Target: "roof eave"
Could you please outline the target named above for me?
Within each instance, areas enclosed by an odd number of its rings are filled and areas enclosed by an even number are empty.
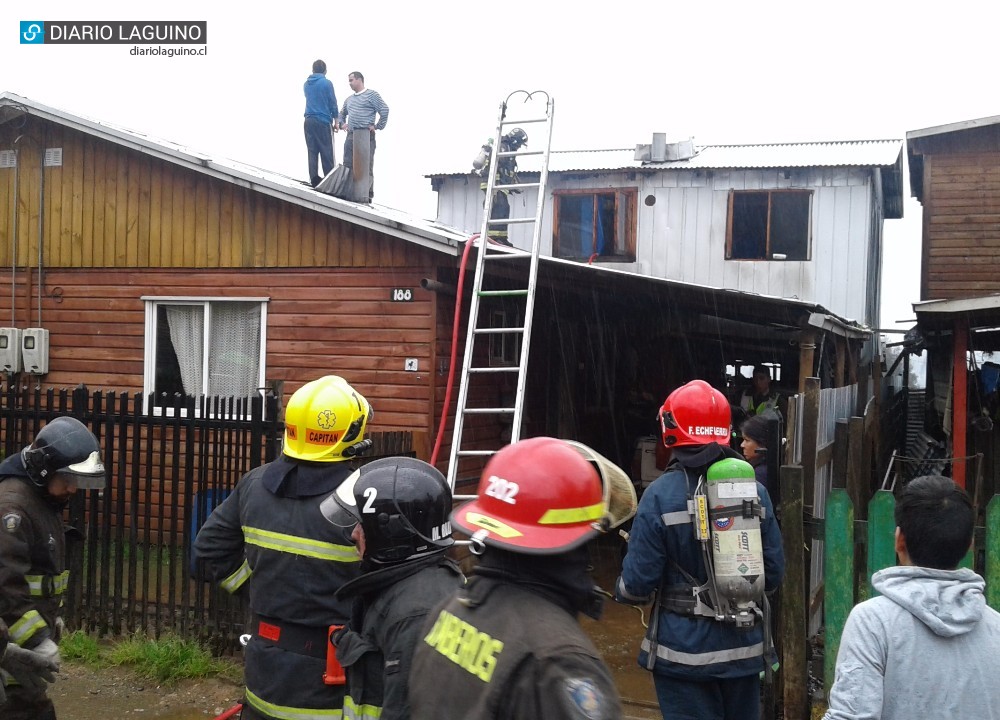
[[[196,171],[300,206],[326,215],[409,241],[435,251],[456,255],[459,241],[438,236],[405,223],[380,217],[360,205],[329,196],[319,203],[314,190],[287,188],[267,180],[222,164],[208,156],[165,147],[151,140],[143,140],[137,135],[52,108],[11,93],[0,93],[0,106],[20,107],[30,114],[84,133],[98,137],[147,155],[175,164],[183,164]]]

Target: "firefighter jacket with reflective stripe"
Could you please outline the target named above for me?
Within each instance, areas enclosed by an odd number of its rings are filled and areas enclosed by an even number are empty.
[[[420,632],[429,612],[464,584],[464,577],[454,562],[439,554],[402,565],[390,566],[364,574],[342,590],[341,595],[357,590],[349,629],[337,639],[337,657],[346,670],[347,694],[344,705],[344,717],[353,720],[405,720],[409,718],[408,682],[414,648],[421,639]]]
[[[685,573],[702,585],[707,579],[700,541],[695,539],[687,504],[700,474],[691,468],[686,473],[680,464],[675,463],[643,492],[634,521],[616,590],[616,599],[628,603],[647,602],[660,587],[691,586]],[[680,614],[661,607],[649,624],[649,630],[641,645],[638,664],[648,668],[650,652],[656,654],[653,672],[678,678],[733,678],[757,674],[764,669],[764,646],[763,623],[759,622],[749,630],[713,618]],[[761,532],[765,574],[765,592],[778,588],[785,570],[781,536],[767,490],[757,482],[758,497],[764,509]]]
[[[573,615],[537,593],[503,580],[479,576],[471,578],[467,587],[430,613],[415,651],[410,678],[411,717],[415,720],[472,720],[530,718],[588,720],[617,720],[623,716],[620,700],[609,670]]]
[[[259,618],[249,630],[253,635],[244,653],[247,702],[262,715],[285,720],[304,720],[340,718],[344,686],[323,684],[328,626],[347,622],[349,603],[335,599],[337,589],[358,574],[359,556],[350,538],[351,528],[342,528],[328,522],[320,512],[320,503],[332,488],[318,496],[286,497],[274,494],[260,482],[268,466],[264,465],[246,474],[225,501],[210,514],[195,540],[195,556],[208,575],[231,593],[248,587],[250,607]],[[331,473],[341,470],[338,462]],[[293,637],[297,645],[286,642]]]
[[[33,647],[43,640],[52,637],[68,580],[66,561],[64,525],[60,513],[47,501],[43,491],[26,478],[15,476],[0,477],[0,617],[8,626],[11,641],[26,647]]]

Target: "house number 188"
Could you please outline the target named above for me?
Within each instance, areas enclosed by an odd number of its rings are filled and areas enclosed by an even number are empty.
[[[413,298],[412,290],[408,288],[394,288],[392,291],[392,301],[397,302],[410,302]]]

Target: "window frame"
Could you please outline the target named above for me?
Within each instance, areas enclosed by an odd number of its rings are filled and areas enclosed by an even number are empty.
[[[260,313],[260,340],[259,344],[257,392],[263,397],[265,392],[267,307],[270,297],[172,296],[142,296],[145,316],[144,326],[143,371],[143,414],[174,416],[174,408],[150,405],[150,396],[155,392],[156,378],[156,351],[158,335],[158,309],[162,306],[202,306],[204,315],[203,328],[204,348],[210,348],[211,336],[210,311],[212,304],[233,304],[258,305]],[[205,396],[209,381],[209,352],[205,350],[202,360],[202,389]],[[197,403],[195,409],[196,416],[200,415]],[[181,416],[186,416],[186,410],[182,409]]]
[[[773,188],[771,189],[747,189],[743,190],[731,189],[728,196],[725,256],[726,261],[751,262],[806,262],[812,260],[812,227],[814,189],[808,188]],[[808,196],[808,212],[806,220],[805,257],[793,259],[777,259],[772,256],[771,245],[771,216],[773,204],[772,199],[775,194],[799,194]],[[737,194],[741,195],[758,194],[767,194],[767,218],[764,257],[747,258],[743,257],[733,257],[733,241],[734,207]]]
[[[628,187],[562,189],[553,191],[552,255],[557,258],[580,261],[631,263],[636,262],[638,198],[639,187]],[[615,199],[615,237],[614,246],[616,250],[620,247],[624,254],[608,255],[590,255],[586,257],[563,255],[560,251],[559,233],[560,223],[560,206],[562,197],[578,197],[584,195],[592,195],[596,204],[598,195],[612,195]],[[626,214],[624,220],[620,219],[623,208]],[[625,235],[618,243],[619,231]],[[594,223],[596,223],[598,215],[595,208]],[[592,235],[595,239],[597,235],[595,230]]]

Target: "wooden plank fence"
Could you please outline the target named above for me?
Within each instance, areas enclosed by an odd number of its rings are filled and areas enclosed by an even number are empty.
[[[243,399],[178,397],[163,415],[145,414],[143,395],[80,389],[59,391],[8,387],[0,396],[0,433],[6,455],[27,446],[41,427],[55,417],[68,414],[83,421],[100,440],[109,481],[106,490],[78,492],[70,503],[66,519],[74,531],[68,535],[68,560],[71,576],[66,611],[68,625],[111,636],[142,630],[156,637],[168,632],[199,639],[219,651],[234,651],[247,617],[246,602],[191,574],[191,549],[195,535],[207,517],[249,470],[275,458],[280,451],[283,427],[276,395]],[[386,456],[422,454],[426,447],[426,435],[409,431],[369,432],[374,447],[359,463]]]
[[[855,520],[853,503],[845,489],[837,488],[832,490],[827,500],[827,515],[823,524],[823,533],[826,549],[825,588],[824,686],[828,697],[833,680],[837,653],[846,618],[855,604],[878,594],[871,585],[871,576],[880,570],[896,565],[895,546],[895,494],[887,490],[878,490],[867,503],[868,521]],[[1000,496],[994,496],[987,505],[985,525],[975,527],[973,546],[959,566],[974,569],[986,579],[986,603],[1000,611]],[[864,547],[866,561],[863,567],[854,567],[854,548],[860,544]]]

